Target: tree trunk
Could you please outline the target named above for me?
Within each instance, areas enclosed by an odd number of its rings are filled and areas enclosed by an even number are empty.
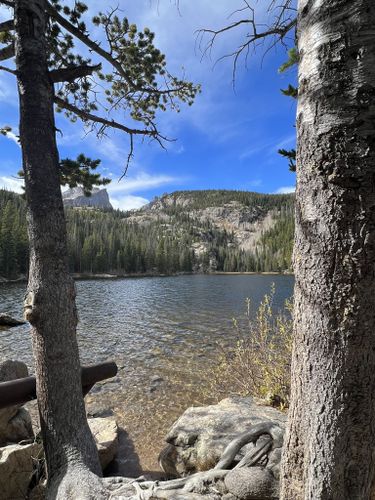
[[[295,340],[292,367],[292,398],[283,461],[281,498],[285,500],[311,499],[348,500],[371,499],[375,469],[375,140],[375,0],[299,0],[298,15],[299,75],[297,184],[296,203],[296,230],[294,256],[295,284]]]
[[[55,491],[67,471],[74,469],[85,470],[100,474],[100,467],[95,444],[87,423],[80,381],[80,365],[76,334],[77,317],[75,303],[75,288],[67,267],[67,253],[65,221],[58,172],[58,152],[56,147],[53,102],[53,87],[48,76],[46,49],[46,15],[43,8],[44,0],[15,0],[16,44],[16,59],[20,106],[20,131],[28,210],[28,230],[30,242],[30,270],[27,294],[25,301],[25,313],[32,326],[32,340],[37,382],[37,393],[42,433],[46,457],[49,484]]]

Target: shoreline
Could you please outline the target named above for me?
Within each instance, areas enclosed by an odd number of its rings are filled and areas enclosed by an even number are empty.
[[[71,273],[72,276],[75,281],[98,280],[116,280],[123,279],[167,277],[186,276],[209,276],[232,275],[237,276],[244,275],[242,276],[251,275],[264,275],[287,276],[292,276],[295,274],[290,271],[284,271],[280,272],[276,271],[253,272],[232,272],[217,271],[204,273],[200,272],[192,273],[184,272],[171,274],[151,273],[138,273],[122,274],[100,273]],[[24,277],[17,278],[12,280],[0,277],[0,286],[4,284],[26,283],[28,278]]]

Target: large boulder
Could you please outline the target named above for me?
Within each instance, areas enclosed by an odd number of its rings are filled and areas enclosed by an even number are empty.
[[[103,470],[113,461],[118,449],[118,427],[114,418],[110,417],[104,418],[94,418],[88,419],[88,423],[96,443],[99,454],[99,459]]]
[[[5,313],[0,313],[0,326],[5,326],[12,327],[22,325],[26,323],[26,321],[20,320],[18,320],[10,316],[9,314]]]
[[[222,400],[219,404],[202,407],[194,407],[188,408],[172,427],[165,440],[171,445],[166,451],[165,461],[173,463],[180,474],[190,474],[197,471],[208,470],[215,466],[227,445],[240,434],[250,429],[254,424],[271,421],[285,429],[286,415],[274,408],[266,406],[260,406],[251,398],[232,397]],[[249,444],[242,448],[239,459],[255,445]]]
[[[20,445],[16,444],[7,446],[0,448],[0,498],[3,500],[22,500],[26,498],[34,470],[36,465],[36,461],[41,450],[41,445],[34,443],[24,445]]]
[[[16,443],[22,440],[28,439],[34,436],[32,427],[31,418],[27,410],[18,405],[6,408],[0,410],[0,445],[8,443]],[[26,377],[28,376],[28,371],[27,367],[23,362],[8,360],[0,360],[0,382],[3,382]]]

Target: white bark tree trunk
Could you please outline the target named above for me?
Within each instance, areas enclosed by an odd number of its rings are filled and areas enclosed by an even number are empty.
[[[292,398],[283,460],[281,498],[285,500],[313,499],[338,500],[366,500],[371,498],[375,472],[375,121],[375,0],[300,0],[298,8],[299,94],[297,118],[298,139],[295,248],[294,252],[295,288],[295,339],[292,369]]]

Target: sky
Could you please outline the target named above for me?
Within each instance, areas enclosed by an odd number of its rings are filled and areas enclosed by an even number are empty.
[[[74,158],[81,152],[92,158],[101,158],[101,173],[113,180],[107,187],[113,207],[126,210],[138,208],[155,197],[178,190],[231,189],[273,193],[293,192],[295,184],[295,174],[289,172],[286,160],[277,153],[278,148],[295,148],[295,101],[281,94],[280,89],[295,81],[295,73],[278,74],[278,68],[286,59],[286,48],[280,47],[271,50],[265,54],[267,46],[259,47],[255,53],[250,53],[246,61],[242,58],[238,62],[234,86],[232,78],[233,58],[217,60],[222,56],[232,51],[245,39],[246,31],[238,29],[218,38],[210,54],[203,55],[196,31],[203,28],[220,28],[244,16],[244,12],[231,13],[244,6],[243,0],[180,0],[178,9],[173,0],[116,0],[120,13],[140,28],[146,26],[155,32],[155,45],[165,54],[169,71],[201,85],[202,90],[192,107],[182,105],[180,114],[169,111],[158,116],[159,131],[175,141],[166,144],[166,152],[155,142],[137,143],[131,165],[125,178],[119,180],[124,169],[129,147],[129,138],[120,131],[111,132],[101,141],[93,134],[87,134],[81,122],[73,124],[61,116],[57,115],[57,127],[63,132],[57,136],[60,158]],[[18,100],[16,82],[13,76],[0,71],[0,126],[9,125],[13,131],[8,137],[0,137],[0,186],[20,192],[22,182],[16,178],[21,166],[21,154],[16,135],[18,130]],[[267,1],[254,3],[259,22],[265,21]],[[103,8],[103,1],[87,0],[91,17]],[[9,18],[9,11],[0,8],[0,21]],[[95,38],[100,41],[101,35],[95,30]]]

